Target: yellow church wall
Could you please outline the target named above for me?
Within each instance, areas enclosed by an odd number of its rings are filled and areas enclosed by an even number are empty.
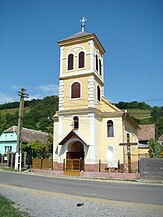
[[[99,148],[100,149],[101,159],[104,163],[108,160],[107,157],[107,151],[109,146],[112,146],[114,150],[115,161],[118,162],[119,159],[122,163],[123,161],[123,148],[119,146],[119,144],[122,140],[121,136],[122,134],[122,122],[121,118],[103,118],[102,122],[101,123],[101,127],[99,124],[99,128],[101,128],[102,135],[101,138],[101,144]],[[107,122],[108,120],[112,120],[114,125],[114,137],[107,137]]]
[[[82,108],[88,108],[88,81],[89,77],[80,77],[76,79],[74,78],[64,80],[64,90],[63,94],[64,98],[63,100],[64,102],[64,106],[63,108],[64,110]],[[71,90],[71,84],[76,81],[77,81],[81,83],[81,98],[79,99],[72,99],[70,98]]]
[[[64,47],[63,51],[62,64],[62,75],[64,75],[68,73],[72,72],[76,73],[78,71],[89,70],[90,68],[90,46],[89,42],[83,42],[85,43],[80,43],[80,45],[71,45]],[[85,53],[85,67],[83,68],[78,69],[78,54],[80,51],[84,51]],[[68,54],[71,54],[69,53],[73,53],[75,58],[74,59],[74,68],[73,70],[69,70],[68,72],[67,67],[67,62]]]

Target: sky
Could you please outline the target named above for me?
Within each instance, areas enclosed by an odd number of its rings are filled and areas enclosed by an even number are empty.
[[[30,99],[54,95],[58,95],[59,59],[59,50],[58,41],[73,35],[81,31],[81,25],[80,21],[84,15],[87,19],[85,30],[86,32],[95,33],[107,52],[104,56],[105,90],[105,97],[112,103],[116,103],[121,101],[128,102],[134,101],[145,102],[152,106],[163,106],[163,89],[162,85],[163,77],[163,0],[81,0],[83,1],[74,0],[0,0],[0,100],[0,104],[16,101],[19,101],[18,91],[23,87],[26,89]]]

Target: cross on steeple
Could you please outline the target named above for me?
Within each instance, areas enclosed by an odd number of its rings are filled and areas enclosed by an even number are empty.
[[[85,30],[85,23],[87,20],[84,16],[81,21],[80,19],[82,30],[83,33]]]

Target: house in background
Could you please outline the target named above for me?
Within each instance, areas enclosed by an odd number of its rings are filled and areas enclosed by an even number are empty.
[[[15,153],[16,152],[17,140],[17,136],[18,128],[17,126],[13,126],[3,132],[0,136],[0,154],[3,155],[9,153],[7,152],[11,152]],[[22,143],[27,144],[29,142],[33,141],[37,139],[45,143],[47,141],[48,133],[43,132],[30,129],[24,128],[22,130],[22,135],[21,140],[22,138]]]
[[[138,145],[138,150],[139,158],[145,158],[149,157],[149,152],[148,154],[149,148],[149,147],[148,143],[150,139],[154,139],[155,137],[155,125],[153,124],[148,124],[144,125],[139,125],[140,129],[138,133],[139,144]]]

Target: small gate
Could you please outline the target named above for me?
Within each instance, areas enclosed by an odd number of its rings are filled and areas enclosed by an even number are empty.
[[[76,175],[74,176],[78,175],[78,176],[80,175],[80,171],[83,170],[84,172],[84,160],[82,159],[67,159],[66,162],[66,169],[64,173],[66,175]]]

